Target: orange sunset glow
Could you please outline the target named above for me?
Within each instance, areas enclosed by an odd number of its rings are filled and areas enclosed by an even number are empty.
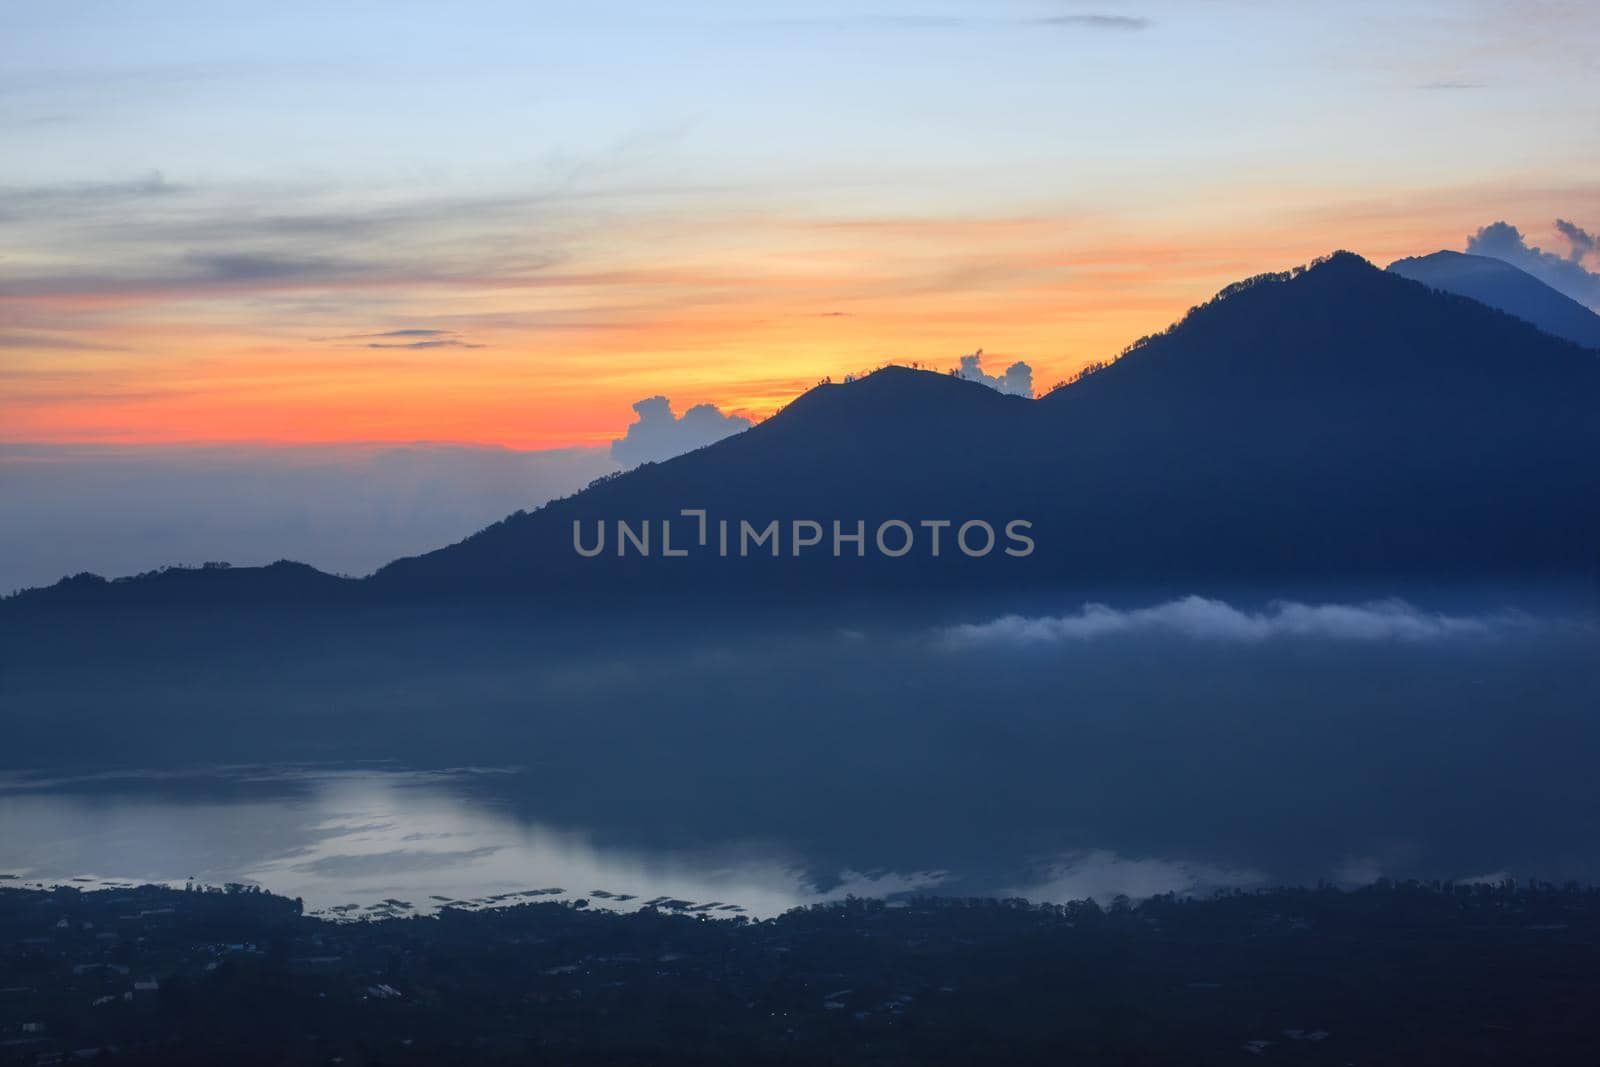
[[[611,264],[528,264],[513,250],[497,272],[416,272],[403,263],[383,278],[249,279],[235,283],[177,280],[75,292],[70,284],[2,299],[11,326],[35,342],[10,348],[5,379],[6,439],[49,442],[229,442],[453,441],[531,448],[603,443],[619,435],[633,400],[656,393],[762,419],[817,381],[893,361],[943,368],[980,346],[994,362],[1028,361],[1040,390],[1177,318],[1233,279],[1302,262],[1328,250],[1332,232],[1376,260],[1459,241],[1474,209],[1451,206],[1418,218],[1404,208],[1331,228],[1325,219],[1155,243],[1101,219],[1060,216],[985,219],[751,220],[661,232],[671,257],[632,247],[608,255]],[[424,240],[417,258],[451,252]]]

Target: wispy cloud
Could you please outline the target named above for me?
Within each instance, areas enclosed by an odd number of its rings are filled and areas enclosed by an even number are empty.
[[[42,185],[0,187],[0,218],[17,218],[44,212],[71,210],[99,209],[135,200],[175,196],[189,191],[187,187],[168,182],[158,171],[133,179],[105,182],[66,182]]]
[[[373,349],[431,349],[450,348],[473,349],[486,347],[481,344],[470,343],[456,338],[442,338],[409,342],[376,342],[368,343],[365,347]]]
[[[1274,639],[1301,638],[1363,642],[1425,642],[1467,638],[1490,638],[1533,625],[1528,617],[1515,613],[1463,616],[1426,612],[1399,599],[1353,604],[1308,604],[1290,601],[1277,601],[1261,611],[1245,611],[1219,600],[1190,596],[1145,608],[1119,609],[1093,602],[1068,615],[1031,617],[1011,614],[985,623],[959,625],[942,631],[943,640],[952,645],[1039,645],[1089,641],[1121,635],[1149,634],[1234,643],[1257,643]]]
[[[421,328],[391,330],[373,333],[343,335],[342,339],[356,339],[360,340],[410,338],[422,339],[443,337],[453,335],[456,331],[439,329]]]
[[[255,252],[194,253],[184,257],[184,262],[192,268],[191,278],[198,281],[214,281],[223,283],[246,282],[272,282],[288,279],[320,279],[359,269],[357,265],[319,256],[292,256]]]
[[[913,12],[891,14],[887,13],[769,19],[756,24],[765,27],[807,29],[846,29],[851,28],[901,30],[941,30],[989,27],[1049,27],[1123,32],[1145,30],[1153,23],[1146,17],[1089,12],[1027,18],[985,17]]]
[[[1570,246],[1568,259],[1573,262],[1580,262],[1597,249],[1597,240],[1596,236],[1568,220],[1559,218],[1554,223],[1555,227],[1568,241]]]
[[[491,281],[498,286],[528,284],[565,259],[572,226],[550,209],[557,204],[693,191],[597,185],[575,190],[550,177],[537,189],[464,195],[352,199],[344,190],[318,187],[184,186],[154,175],[115,182],[0,188],[0,215],[13,229],[10,254],[0,260],[0,297],[59,300],[121,298],[132,301],[190,298],[222,290],[271,292],[310,287],[384,287],[421,285],[476,289]],[[504,236],[513,230],[520,236],[514,243]]]
[[[1134,31],[1148,29],[1152,21],[1143,17],[1094,13],[1086,13],[1047,17],[1035,20],[1035,24],[1060,27],[1120,31]]]
[[[2,333],[0,337],[0,348],[28,350],[79,351],[122,351],[118,346],[95,343],[62,336],[32,333]]]
[[[486,347],[482,344],[469,342],[460,336],[459,331],[433,328],[404,328],[386,331],[340,335],[327,340],[364,342],[363,347],[371,349],[416,349],[420,350],[449,348],[474,349]]]
[[[172,258],[150,258],[111,263],[62,273],[7,272],[0,280],[5,296],[16,298],[178,298],[217,291],[267,291],[350,283],[359,279],[373,284],[403,275],[401,267],[317,254],[292,255],[271,251],[217,251],[189,251]]]

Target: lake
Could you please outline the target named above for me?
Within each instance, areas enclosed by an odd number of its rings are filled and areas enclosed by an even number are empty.
[[[10,884],[75,884],[85,888],[134,883],[255,884],[306,902],[307,911],[332,917],[434,911],[440,906],[485,907],[534,900],[588,900],[590,906],[625,909],[654,901],[691,912],[771,916],[796,906],[857,895],[878,895],[937,887],[939,872],[850,874],[824,891],[809,880],[801,860],[778,849],[752,846],[681,854],[599,846],[585,835],[519,819],[487,797],[516,788],[521,771],[465,769],[419,773],[394,770],[296,767],[220,769],[206,773],[129,775],[53,780],[18,775],[0,782],[0,875]]]
[[[748,626],[723,618],[555,626],[519,618],[295,617],[70,625],[70,643],[37,627],[15,636],[4,679],[7,746],[0,764],[0,870],[17,882],[247,882],[303,899],[312,911],[355,915],[560,898],[620,909],[662,899],[718,915],[766,915],[843,896],[931,892],[1054,900],[1389,878],[1599,880],[1600,633],[1589,605],[1480,597],[1426,600],[1232,602],[1198,597],[930,617],[870,613]]]

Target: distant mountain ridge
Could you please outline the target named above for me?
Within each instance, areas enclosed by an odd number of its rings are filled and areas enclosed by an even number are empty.
[[[1465,296],[1523,319],[1545,331],[1589,348],[1600,349],[1600,315],[1512,264],[1494,258],[1449,251],[1439,251],[1429,255],[1398,260],[1388,266],[1387,270],[1435,288]]]
[[[1239,282],[1103,369],[1035,401],[942,375],[892,366],[852,383],[819,385],[763,424],[700,450],[609,479],[529,513],[517,513],[455,545],[389,564],[367,580],[338,585],[336,595],[369,598],[506,595],[560,602],[716,592],[788,595],[841,590],[1258,579],[1449,578],[1588,572],[1600,553],[1600,358],[1510,315],[1379,269],[1351,253],[1337,253],[1305,268]],[[718,553],[719,521],[780,526],[781,552]],[[953,547],[960,524],[980,521],[995,531],[996,546],[976,559]],[[910,527],[918,549],[897,557],[875,542],[875,531],[897,521]],[[618,546],[617,522],[652,526],[651,554]],[[1033,551],[1007,555],[1006,524],[1025,520]],[[817,524],[823,543],[792,552],[796,522]],[[847,539],[840,559],[830,552],[834,521],[848,537],[860,522],[866,551]],[[592,559],[576,550],[574,528],[589,548],[602,527],[613,534]],[[946,522],[940,556],[929,555],[929,523]],[[658,523],[673,522],[669,556]],[[891,524],[888,548],[897,548],[905,533]]]

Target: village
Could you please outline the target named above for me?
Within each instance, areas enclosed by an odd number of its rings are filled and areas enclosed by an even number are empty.
[[[1138,1049],[1134,1063],[1415,1063],[1417,1034],[1452,1034],[1453,1062],[1478,1062],[1532,1047],[1551,1054],[1580,1045],[1600,983],[1600,892],[1573,887],[1427,884],[1231,893],[1213,898],[1035,905],[1015,900],[850,900],[760,921],[655,907],[618,915],[576,901],[523,903],[476,911],[446,907],[435,915],[331,921],[303,916],[300,903],[249,887],[0,888],[0,1063],[360,1063],[519,1062],[535,1056],[568,1063],[689,1062],[831,1062],[848,1049],[853,1063],[967,1062],[983,1054],[1026,1063],[1116,1047]]]

